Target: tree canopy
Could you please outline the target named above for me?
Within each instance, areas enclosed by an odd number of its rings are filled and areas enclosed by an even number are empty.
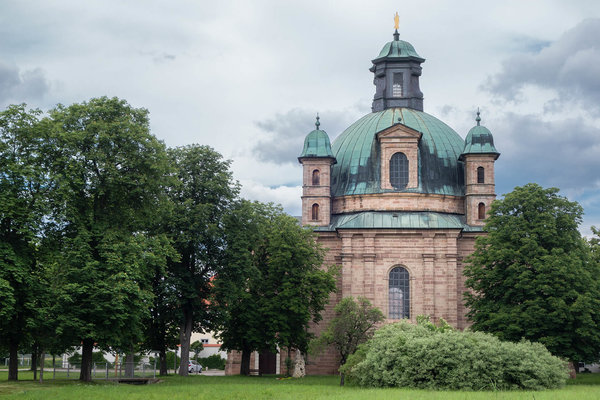
[[[0,349],[10,351],[9,379],[18,379],[17,351],[32,351],[32,359],[48,351],[56,355],[71,347],[82,346],[81,380],[90,380],[93,347],[119,353],[131,358],[136,350],[157,350],[160,354],[162,373],[166,373],[166,350],[181,342],[183,374],[187,374],[191,332],[225,327],[229,349],[274,350],[280,345],[305,350],[312,335],[307,331],[309,321],[317,321],[331,291],[336,287],[332,273],[320,270],[323,254],[309,230],[302,229],[295,218],[283,214],[282,208],[238,199],[239,187],[229,168],[230,162],[208,146],[194,145],[168,149],[149,132],[148,110],[133,107],[121,99],[103,97],[68,106],[59,105],[45,114],[38,110],[26,110],[25,105],[11,106],[0,115]]]
[[[165,146],[149,133],[148,110],[134,108],[121,99],[104,97],[66,107],[60,106],[50,112],[53,142],[56,146],[52,172],[57,181],[52,218],[54,225],[53,237],[60,251],[56,253],[55,272],[56,300],[54,314],[58,325],[57,334],[83,344],[82,366],[80,380],[91,380],[91,357],[94,343],[122,350],[128,349],[141,338],[142,322],[152,295],[147,286],[146,259],[150,249],[155,254],[157,242],[150,242],[146,233],[149,222],[155,211],[157,198],[161,196],[168,170]]]
[[[355,352],[360,344],[364,343],[373,336],[375,325],[385,320],[385,318],[381,310],[371,304],[369,300],[363,297],[358,297],[356,300],[351,297],[345,297],[334,307],[335,315],[319,338],[313,342],[313,349],[317,352],[323,349],[324,346],[333,346],[339,354],[341,366],[345,364],[349,356]],[[344,385],[344,374],[341,373],[340,385]]]
[[[25,105],[10,106],[0,113],[0,305],[0,346],[8,346],[10,357],[8,380],[18,379],[17,349],[30,338],[29,329],[38,316],[36,298],[45,282],[35,278],[40,276],[37,263],[36,250],[39,245],[48,204],[46,195],[52,184],[47,172],[51,148],[47,136],[47,131],[41,128],[41,112],[37,110],[26,110]]]
[[[600,352],[600,266],[591,259],[589,249],[578,230],[583,211],[580,205],[559,195],[556,188],[545,189],[536,184],[528,184],[513,191],[492,204],[486,224],[487,235],[477,239],[475,252],[468,258],[464,273],[467,278],[466,285],[471,290],[465,293],[466,304],[469,308],[468,318],[473,322],[472,329],[492,333],[504,340],[518,341],[524,338],[542,343],[554,354],[573,361],[596,361]]]
[[[228,266],[215,280],[215,300],[219,314],[219,337],[222,341],[222,347],[229,350],[238,350],[242,352],[242,374],[248,374],[250,355],[252,351],[276,351],[278,347],[294,348],[306,352],[312,334],[307,330],[310,322],[318,322],[331,292],[335,290],[335,270],[322,271],[323,252],[315,241],[312,232],[301,227],[296,219],[283,213],[280,207],[254,202],[240,201],[226,221],[226,262]]]
[[[180,258],[171,260],[168,265],[170,282],[177,293],[174,305],[179,312],[181,355],[181,365],[178,373],[187,376],[191,333],[210,328],[208,315],[209,301],[212,286],[211,278],[219,273],[226,265],[223,261],[223,253],[225,246],[223,220],[238,192],[238,185],[233,179],[229,168],[230,162],[223,159],[221,155],[208,146],[190,145],[169,150],[169,159],[174,168],[174,178],[168,193],[173,209],[168,221],[165,221],[164,230],[171,240]]]

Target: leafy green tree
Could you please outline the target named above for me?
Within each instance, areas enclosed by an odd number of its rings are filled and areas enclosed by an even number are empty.
[[[464,273],[467,278],[466,285],[472,290],[465,293],[466,304],[470,309],[468,316],[473,323],[472,329],[492,333],[504,340],[518,341],[524,338],[544,344],[553,354],[572,361],[596,361],[600,352],[600,267],[591,260],[589,250],[577,229],[583,212],[580,205],[560,196],[556,188],[545,189],[536,184],[528,184],[515,190],[492,204],[486,224],[487,235],[477,239],[475,252],[469,257]]]
[[[17,354],[19,347],[27,343],[30,338],[30,328],[40,317],[36,302],[40,293],[39,266],[36,254],[43,231],[43,219],[47,212],[48,203],[46,197],[52,186],[48,172],[48,156],[51,152],[47,139],[47,132],[40,120],[42,113],[38,110],[27,111],[25,104],[9,107],[0,113],[0,305],[0,346],[8,347],[10,358],[8,380],[18,380],[18,365]]]
[[[385,318],[381,310],[371,304],[369,300],[363,297],[358,297],[356,300],[351,297],[345,297],[334,307],[335,315],[319,338],[313,341],[311,345],[314,352],[318,352],[329,346],[333,346],[340,357],[340,364],[344,365],[350,355],[354,353],[360,344],[364,343],[373,336],[375,325],[385,320]],[[340,372],[340,386],[344,386],[344,373]]]
[[[592,256],[595,261],[600,264],[600,229],[595,228],[597,227],[592,226],[591,229],[594,236],[591,237],[588,242],[589,244]]]
[[[202,352],[204,348],[203,344],[199,341],[194,341],[190,346],[190,350],[193,351],[195,360],[198,361],[198,355]]]
[[[214,296],[215,302],[211,308],[213,313],[218,316],[219,326],[216,330],[222,342],[222,348],[230,350],[238,350],[242,352],[241,374],[245,375],[249,374],[250,355],[253,350],[265,348],[273,344],[274,337],[264,337],[263,330],[263,317],[256,295],[260,272],[257,249],[265,241],[264,234],[275,212],[273,205],[241,200],[235,204],[227,215],[225,221],[225,240],[227,244],[224,262],[227,267],[222,270],[214,282]]]
[[[316,243],[312,232],[301,227],[296,219],[283,213],[281,208],[255,202],[240,201],[226,221],[226,239],[227,243],[225,263],[227,267],[215,278],[215,309],[219,309],[220,325],[218,330],[224,349],[242,351],[241,373],[247,375],[249,371],[250,352],[255,351],[276,351],[277,346],[298,349],[305,353],[312,335],[308,330],[309,322],[320,322],[322,312],[331,292],[335,290],[335,271],[322,271],[323,251]]]
[[[177,301],[177,293],[169,278],[165,269],[161,264],[154,264],[152,267],[153,274],[150,280],[150,289],[153,294],[153,299],[150,305],[149,313],[143,321],[143,336],[142,349],[148,351],[158,351],[159,361],[159,375],[167,375],[169,366],[167,359],[167,350],[175,348],[179,341],[179,312],[176,307]]]
[[[165,177],[169,171],[165,147],[149,131],[148,110],[133,108],[123,100],[103,97],[66,107],[61,105],[50,112],[50,122],[53,128],[52,143],[56,148],[52,169],[58,183],[52,218],[54,239],[59,245],[54,264],[56,302],[53,310],[57,323],[57,334],[76,345],[82,343],[82,364],[80,380],[91,381],[92,350],[95,343],[104,348],[128,349],[141,338],[143,319],[147,313],[152,294],[147,288],[146,258],[154,245],[145,230],[156,211],[157,201],[164,191]]]
[[[175,181],[168,191],[173,207],[172,217],[165,223],[165,231],[170,237],[180,258],[169,261],[168,270],[170,282],[178,295],[174,305],[179,312],[178,321],[180,328],[181,360],[179,374],[183,376],[188,374],[191,331],[202,331],[210,327],[210,320],[208,312],[212,277],[219,273],[223,267],[223,250],[225,246],[224,238],[223,219],[238,192],[238,185],[233,180],[229,161],[223,160],[221,155],[208,146],[190,145],[169,150],[169,159],[175,171]]]

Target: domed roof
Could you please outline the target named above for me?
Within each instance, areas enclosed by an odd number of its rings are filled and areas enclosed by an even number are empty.
[[[380,147],[376,137],[377,133],[397,123],[400,116],[401,123],[422,133],[419,145],[419,183],[417,188],[404,188],[401,192],[429,193],[451,195],[464,195],[463,163],[458,161],[464,146],[464,141],[453,129],[433,116],[423,112],[407,108],[390,108],[378,112],[367,114],[349,127],[333,141],[332,149],[338,163],[332,167],[332,196],[338,196],[393,192],[398,190],[381,189],[380,164]]]
[[[496,154],[496,159],[500,153],[495,149],[492,133],[485,127],[480,125],[481,118],[479,116],[479,112],[478,110],[476,121],[477,121],[477,125],[470,129],[465,140],[464,147],[461,158],[467,154]]]
[[[326,132],[319,129],[318,116],[317,118],[316,129],[310,132],[306,137],[304,143],[304,147],[302,152],[298,159],[308,157],[327,158],[334,158],[331,148],[330,140]]]
[[[401,59],[412,58],[416,58],[422,61],[423,63],[424,59],[418,55],[412,44],[408,42],[399,39],[386,43],[375,60],[378,60],[382,58],[394,58]]]

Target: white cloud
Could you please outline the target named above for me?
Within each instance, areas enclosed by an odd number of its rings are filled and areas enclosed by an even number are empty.
[[[250,200],[255,200],[263,202],[272,202],[277,204],[281,204],[286,212],[291,215],[297,216],[301,215],[301,201],[300,197],[302,192],[302,186],[288,186],[268,187],[254,181],[241,181],[242,185],[241,196]]]

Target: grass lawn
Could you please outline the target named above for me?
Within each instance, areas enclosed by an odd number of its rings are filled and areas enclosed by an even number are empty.
[[[600,399],[600,374],[580,374],[576,380],[570,381],[567,386],[559,390],[535,392],[460,392],[393,389],[365,389],[348,386],[342,388],[338,386],[339,380],[337,376],[313,376],[300,379],[278,380],[273,377],[230,377],[192,376],[185,378],[174,376],[164,378],[162,383],[139,386],[123,384],[115,384],[98,381],[91,384],[81,384],[77,381],[49,381],[42,385],[32,381],[32,373],[20,372],[20,379],[25,379],[16,383],[6,381],[7,375],[3,370],[0,374],[0,399],[113,399],[118,400],[141,399],[145,400],[162,399],[168,400],[191,399],[195,400],[244,399],[369,399],[449,399],[479,399],[483,400],[526,399],[531,400],[558,399],[563,400]]]

